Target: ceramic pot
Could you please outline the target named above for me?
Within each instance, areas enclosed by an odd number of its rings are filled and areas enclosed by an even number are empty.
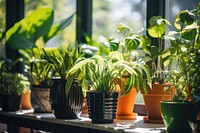
[[[50,99],[50,87],[33,86],[32,86],[31,93],[31,101],[34,111],[34,112],[47,113],[52,112],[51,108]]]
[[[192,133],[194,129],[194,124],[196,121],[197,116],[198,112],[198,107],[192,102],[173,102],[161,101],[161,105],[162,117],[164,121],[165,126],[167,127],[168,133]]]
[[[53,112],[56,118],[63,119],[76,119],[81,114],[84,97],[83,95],[81,86],[79,86],[77,78],[76,80],[75,78],[68,93],[68,95],[66,95],[66,93],[65,86],[67,81],[66,79],[62,79],[54,78],[56,79],[52,79],[52,85],[50,90],[50,94],[51,106]]]
[[[85,95],[87,95],[88,105],[88,111],[89,117],[92,121],[92,123],[113,123],[113,122],[116,117],[117,108],[118,98],[118,92],[98,92],[90,91]]]

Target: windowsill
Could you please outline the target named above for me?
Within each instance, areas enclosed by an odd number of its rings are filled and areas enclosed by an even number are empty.
[[[20,113],[20,114],[4,112],[0,111],[0,122],[10,124],[17,123],[18,125],[16,126],[30,127],[28,128],[38,129],[46,131],[50,131],[54,132],[58,130],[58,132],[62,131],[62,132],[76,129],[76,132],[92,131],[103,132],[131,132],[135,133],[146,132],[158,133],[163,132],[167,132],[164,124],[156,124],[144,123],[143,120],[143,116],[139,116],[138,115],[137,120],[115,120],[114,123],[108,124],[92,124],[91,120],[87,117],[89,115],[85,114],[83,114],[78,118],[80,119],[67,120],[55,119],[54,115],[50,113],[49,113],[27,114]],[[61,128],[55,128],[59,126],[61,126]],[[49,125],[50,126],[45,126],[45,125]]]

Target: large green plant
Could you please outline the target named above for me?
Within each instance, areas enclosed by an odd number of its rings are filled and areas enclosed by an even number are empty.
[[[63,30],[71,23],[73,18],[74,14],[73,14],[67,18],[66,18],[62,20],[58,23],[53,24],[54,16],[54,11],[52,8],[48,7],[41,7],[43,8],[38,8],[38,9],[34,11],[29,15],[18,22],[6,32],[6,40],[8,45],[12,48],[17,50],[20,49],[28,49],[32,48],[36,46],[35,42],[41,37],[42,37],[45,43],[50,39],[61,32]]]
[[[183,10],[178,13],[176,17],[174,25],[175,25],[176,29],[176,31],[169,32],[172,39],[171,42],[171,46],[170,48],[173,60],[177,61],[177,69],[175,70],[171,70],[171,74],[169,78],[171,82],[175,87],[177,91],[177,93],[174,98],[173,100],[176,101],[186,101],[194,99],[196,96],[199,100],[200,92],[200,19],[199,21],[200,15],[200,7],[198,6],[197,8],[190,11],[186,10]]]
[[[111,52],[108,57],[104,58],[103,57],[99,55],[95,55],[89,58],[83,59],[78,60],[76,64],[69,70],[68,75],[73,74],[76,72],[80,70],[81,73],[79,78],[81,78],[82,83],[84,83],[92,89],[96,91],[100,91],[104,92],[111,91],[116,91],[118,87],[119,81],[125,82],[125,87],[123,91],[122,95],[126,95],[131,89],[133,85],[135,86],[137,90],[139,90],[142,82],[144,86],[141,86],[146,88],[146,84],[145,86],[144,83],[147,75],[148,83],[150,83],[150,79],[149,72],[145,65],[141,63],[137,62],[126,62],[124,59],[122,54],[118,52]],[[130,77],[128,77],[128,81],[126,83],[124,75],[128,73],[129,75],[130,73]]]
[[[52,8],[48,7],[42,7],[34,11],[29,15],[18,22],[6,32],[6,40],[8,45],[12,48],[19,51],[23,56],[23,60],[25,65],[26,70],[30,75],[32,77],[33,85],[37,85],[48,86],[48,81],[50,77],[49,72],[50,74],[51,67],[43,58],[43,52],[40,47],[36,45],[36,41],[40,38],[42,37],[45,46],[46,42],[58,34],[62,31],[70,24],[71,24],[74,14],[73,14],[67,18],[64,19],[57,23],[53,24],[54,16],[54,11]]]

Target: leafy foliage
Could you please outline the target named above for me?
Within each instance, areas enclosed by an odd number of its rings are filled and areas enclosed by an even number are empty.
[[[169,78],[177,90],[177,94],[174,98],[175,101],[182,101],[195,100],[194,97],[199,97],[200,93],[200,42],[200,25],[199,21],[200,13],[200,7],[197,7],[199,8],[190,11],[184,10],[179,12],[177,16],[176,15],[175,25],[177,29],[176,31],[171,32],[171,34],[173,38],[171,42],[171,47],[170,49],[172,54],[173,54],[172,58],[173,60],[177,60],[177,65],[178,69],[176,71],[172,71],[170,76]]]
[[[92,89],[96,91],[106,92],[111,91],[116,91],[120,89],[119,86],[119,82],[122,82],[121,81],[125,83],[125,87],[123,91],[122,95],[126,95],[131,89],[133,85],[139,90],[141,86],[141,83],[147,82],[146,81],[144,77],[145,76],[149,77],[148,83],[150,83],[150,77],[147,68],[143,64],[135,62],[129,63],[131,62],[126,62],[123,58],[122,54],[118,52],[110,52],[108,57],[104,58],[103,57],[99,55],[95,55],[89,58],[78,60],[76,64],[69,70],[68,74],[72,74],[79,70],[80,70],[82,77],[82,82],[86,84]],[[131,74],[130,75],[127,82],[125,79],[127,77],[124,77],[125,73]],[[143,74],[143,71],[145,71],[145,74]]]
[[[44,87],[48,87],[49,85],[49,81],[51,77],[51,70],[52,66],[49,64],[47,62],[43,57],[43,51],[41,49],[37,48],[31,48],[33,49],[29,49],[25,50],[21,49],[19,51],[23,56],[23,61],[25,64],[25,72],[27,72],[31,77],[32,81],[32,85],[39,85]]]
[[[27,77],[26,77],[22,74],[17,73],[13,73],[11,72],[13,65],[17,62],[13,62],[9,60],[1,60],[0,63],[0,93],[3,94],[11,94],[22,95],[22,94],[30,89],[30,83]]]
[[[74,13],[68,17],[62,20],[58,23],[53,24],[54,16],[54,11],[52,8],[48,7],[42,7],[34,11],[28,16],[24,18],[18,22],[6,32],[6,40],[9,46],[14,49],[18,50],[19,49],[30,49],[36,46],[36,41],[42,36],[45,43],[53,37],[58,34],[62,31],[70,24],[71,24],[73,17],[75,13]]]

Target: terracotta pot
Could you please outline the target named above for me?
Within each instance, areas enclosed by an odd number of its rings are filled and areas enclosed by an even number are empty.
[[[143,94],[143,97],[146,109],[147,114],[148,115],[144,117],[144,122],[147,123],[163,123],[163,121],[161,115],[160,101],[167,101],[171,99],[173,93],[175,93],[175,89],[173,87],[165,91],[165,87],[170,86],[166,84],[153,84],[152,87],[152,89],[148,88],[148,94],[144,94],[144,91],[140,92]]]
[[[136,119],[138,114],[137,113],[133,113],[135,100],[137,92],[136,91],[135,87],[133,87],[130,92],[126,95],[122,97],[121,96],[118,100],[117,113],[116,119],[120,119],[118,120],[122,119],[129,120],[134,120]]]
[[[82,108],[82,112],[83,114],[87,114],[88,112],[88,111],[87,98],[84,98],[83,107]]]
[[[31,100],[31,91],[29,91],[25,92],[25,93],[21,95],[20,108],[21,109],[25,110],[32,109]]]

